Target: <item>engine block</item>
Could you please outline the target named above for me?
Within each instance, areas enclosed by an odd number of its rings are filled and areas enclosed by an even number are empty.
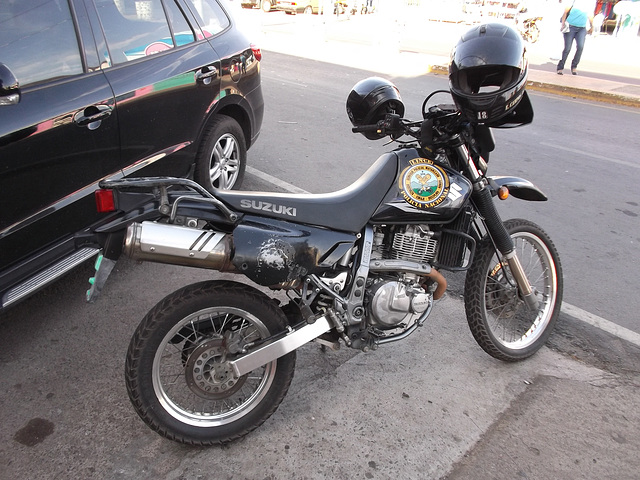
[[[416,226],[408,225],[404,231],[399,231],[394,234],[392,243],[389,254],[391,259],[399,259],[413,261],[423,263],[432,261],[435,257],[437,250],[438,242],[433,237],[434,233],[425,226]]]

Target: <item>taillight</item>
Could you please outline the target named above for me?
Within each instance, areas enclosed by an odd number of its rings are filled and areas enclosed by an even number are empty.
[[[97,212],[102,213],[112,212],[116,210],[115,205],[113,190],[100,189],[95,191],[95,197]]]
[[[250,46],[254,56],[257,59],[255,60],[261,61],[262,59],[262,54],[261,49],[254,44],[251,44]]]

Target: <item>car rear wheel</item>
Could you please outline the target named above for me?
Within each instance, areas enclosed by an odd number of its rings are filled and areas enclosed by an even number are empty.
[[[271,10],[272,6],[272,4],[270,0],[263,0],[261,5],[264,12],[268,12]]]
[[[246,166],[247,152],[245,138],[242,130],[238,123],[232,118],[227,116],[219,116],[210,123],[205,133],[196,158],[195,180],[209,191],[213,191],[213,188],[230,190],[239,188],[242,182]]]

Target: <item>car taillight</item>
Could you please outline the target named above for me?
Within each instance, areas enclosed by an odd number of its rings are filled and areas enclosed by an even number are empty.
[[[254,44],[251,44],[250,46],[252,50],[253,54],[256,59],[256,60],[261,61],[262,59],[262,54],[261,49]]]
[[[112,212],[116,210],[115,205],[113,190],[100,189],[95,191],[95,197],[97,212],[102,213]]]

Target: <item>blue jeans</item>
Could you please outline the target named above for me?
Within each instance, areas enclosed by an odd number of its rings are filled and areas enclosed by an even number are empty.
[[[563,70],[567,59],[571,50],[572,44],[575,38],[576,46],[576,51],[571,64],[571,70],[576,69],[580,61],[585,42],[587,32],[586,27],[577,27],[570,25],[569,31],[563,34],[564,36],[564,48],[561,59],[558,64],[557,70]]]

